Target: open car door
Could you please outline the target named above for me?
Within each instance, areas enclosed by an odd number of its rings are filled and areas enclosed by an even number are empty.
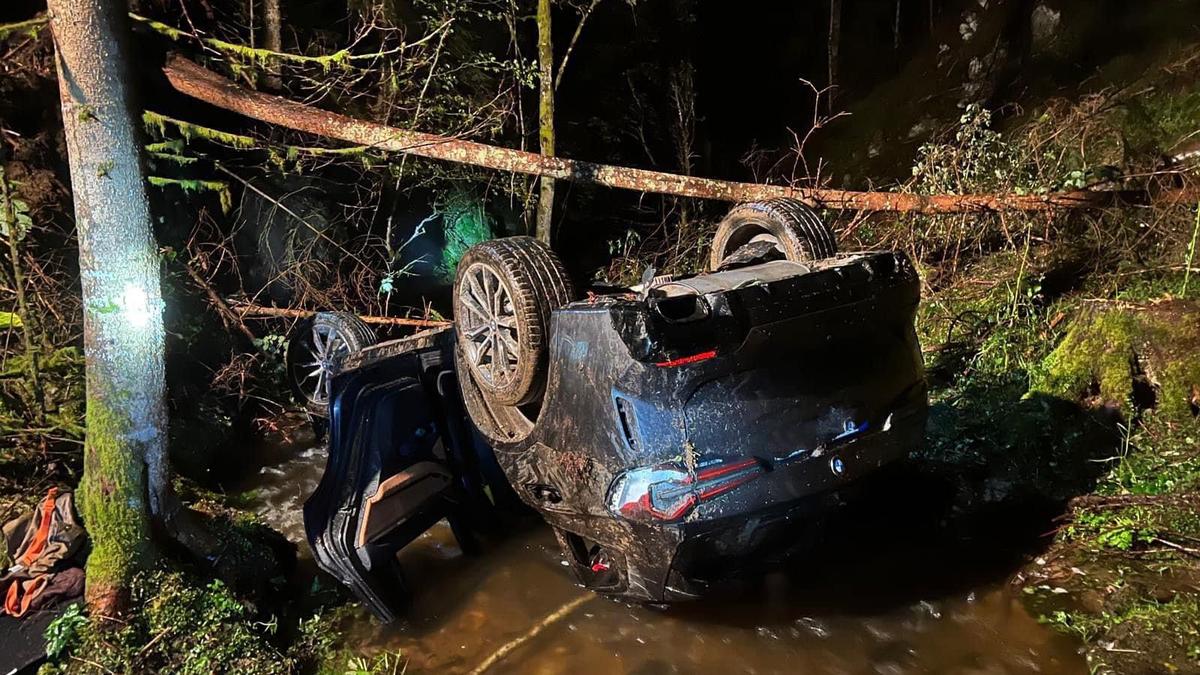
[[[440,520],[447,519],[464,552],[474,549],[470,521],[491,510],[490,492],[485,490],[480,465],[481,453],[486,463],[491,450],[479,440],[465,414],[453,366],[453,331],[448,329],[381,344],[345,356],[333,383],[329,412],[328,459],[323,478],[304,506],[306,535],[318,565],[350,588],[383,621],[392,621],[408,596],[396,553]]]

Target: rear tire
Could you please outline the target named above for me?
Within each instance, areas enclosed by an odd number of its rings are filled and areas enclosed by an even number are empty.
[[[460,347],[455,347],[455,360],[461,394],[466,412],[475,427],[492,448],[502,448],[524,441],[532,432],[538,411],[538,404],[533,404],[522,408],[498,404],[486,398],[486,394],[480,389],[470,372],[468,363]]]
[[[777,257],[795,262],[807,262],[833,256],[837,253],[836,241],[832,232],[813,210],[798,200],[790,198],[778,198],[759,202],[750,202],[736,205],[717,226],[710,252],[710,270],[716,271],[742,247],[752,243],[770,242]]]
[[[505,406],[521,406],[536,402],[540,397],[545,385],[551,311],[568,303],[573,298],[573,289],[560,261],[550,248],[534,237],[518,236],[482,242],[470,248],[458,264],[453,294],[457,342],[471,378],[489,402]]]

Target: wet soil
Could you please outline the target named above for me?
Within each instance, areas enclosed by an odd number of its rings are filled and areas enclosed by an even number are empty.
[[[627,605],[596,596],[495,663],[488,673],[907,673],[1087,673],[1079,643],[1039,623],[1024,607],[1009,579],[1029,556],[1047,514],[1001,511],[973,521],[966,530],[954,523],[946,491],[903,469],[875,481],[860,498],[831,517],[822,544],[763,575],[729,586],[705,601],[663,609]],[[386,626],[366,618],[352,622],[345,644],[357,652],[401,651],[411,672],[468,673],[500,648],[564,605],[586,594],[570,577],[550,530],[533,520],[516,521],[507,533],[486,538],[482,555],[464,556],[446,525],[439,524],[399,554],[408,580],[417,592],[402,621]],[[324,451],[306,436],[271,449],[264,467],[237,487],[246,491],[246,504],[299,545],[302,558],[308,558],[300,508],[324,469]]]

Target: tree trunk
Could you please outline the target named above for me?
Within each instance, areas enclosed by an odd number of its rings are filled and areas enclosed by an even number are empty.
[[[56,48],[58,75],[75,210],[84,314],[84,343],[86,359],[86,437],[83,474],[79,489],[81,511],[93,543],[88,561],[86,599],[94,615],[115,616],[125,607],[130,578],[151,561],[150,522],[151,501],[147,485],[166,482],[165,429],[164,337],[158,260],[153,239],[137,127],[134,120],[129,87],[126,3],[122,0],[48,0]]]
[[[828,75],[827,83],[829,88],[827,97],[832,115],[837,92],[837,83],[842,11],[842,0],[829,0],[829,26],[827,42],[828,57],[827,55]]]
[[[282,52],[282,23],[281,0],[263,0],[264,44],[264,48],[273,52]],[[282,86],[279,67],[279,63],[273,60],[269,60],[266,65],[267,75],[264,81],[266,88],[273,90],[279,90]]]
[[[895,12],[893,26],[893,50],[898,52],[901,42],[901,29],[902,7],[902,0],[896,0],[895,5]]]
[[[540,151],[543,156],[553,157],[555,152],[554,111],[554,84],[553,47],[551,31],[551,0],[538,0],[536,21],[538,30],[539,87],[540,92],[539,109],[539,131]],[[555,182],[553,177],[543,175],[540,179],[540,191],[536,227],[536,236],[548,245],[550,244],[554,202]]]
[[[172,55],[163,70],[174,89],[225,110],[290,129],[370,147],[378,151],[404,153],[485,168],[629,190],[732,202],[792,197],[816,208],[937,214],[1013,211],[1043,212],[1067,209],[1098,208],[1120,203],[1144,204],[1152,201],[1157,204],[1195,203],[1198,192],[1192,187],[1152,195],[1145,190],[1097,191],[1082,190],[1041,195],[1007,194],[927,195],[809,188],[719,180],[552,157],[426,133],[405,130],[357,119],[275,96],[249,90],[182,57]]]

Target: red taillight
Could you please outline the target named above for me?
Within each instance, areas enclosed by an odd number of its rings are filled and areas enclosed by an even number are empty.
[[[609,508],[614,512],[634,520],[649,520],[672,521],[684,517],[700,502],[714,498],[747,482],[761,473],[763,469],[755,458],[731,462],[723,462],[703,468],[693,474],[675,465],[668,465],[635,469],[622,474],[614,483],[609,494]]]
[[[654,363],[659,367],[673,367],[691,364],[699,362],[713,358],[717,356],[717,350],[711,350],[687,356]]]

